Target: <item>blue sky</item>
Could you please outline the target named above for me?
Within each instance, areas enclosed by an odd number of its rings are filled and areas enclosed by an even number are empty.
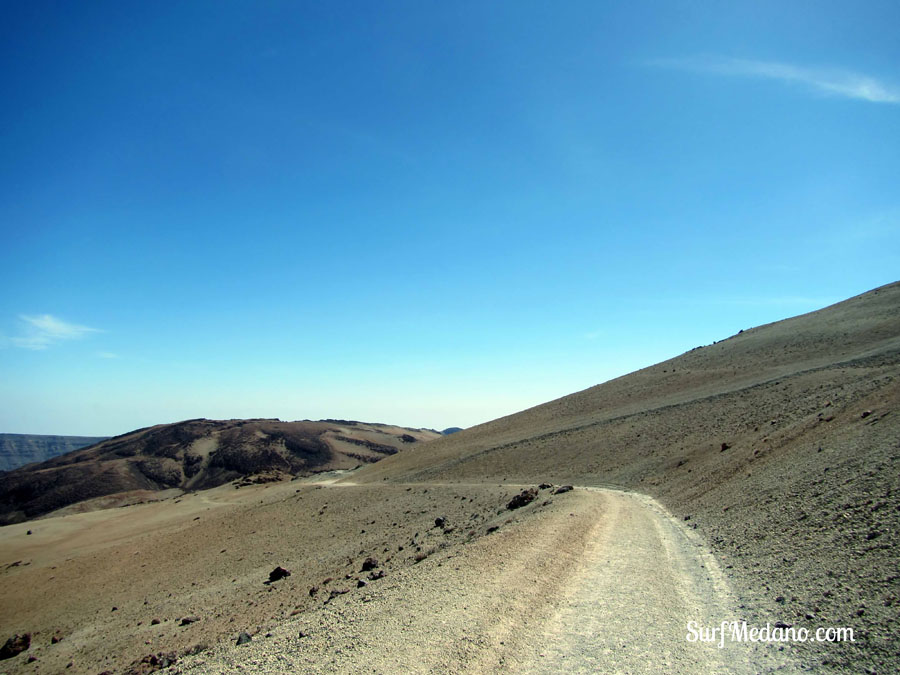
[[[469,426],[570,393],[756,325],[809,311],[900,278],[900,5],[895,2],[452,2],[261,2],[8,2],[0,12],[0,432],[104,435],[192,417],[350,418],[430,427]]]

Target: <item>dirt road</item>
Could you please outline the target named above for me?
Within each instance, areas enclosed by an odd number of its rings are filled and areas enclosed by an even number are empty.
[[[603,501],[605,517],[598,522],[581,561],[567,585],[559,609],[532,641],[533,650],[521,664],[521,671],[538,673],[595,672],[654,673],[663,672],[752,672],[750,646],[726,643],[724,648],[686,641],[688,621],[696,621],[703,626],[718,626],[722,620],[737,619],[736,609],[726,582],[715,560],[706,551],[702,542],[649,497],[612,490],[595,489],[595,496]]]
[[[172,672],[362,672],[551,673],[564,672],[679,673],[759,672],[771,669],[786,658],[772,649],[726,643],[725,647],[686,641],[688,620],[707,627],[740,618],[724,576],[695,533],[646,496],[609,489],[583,488],[555,498],[547,511],[524,518],[514,516],[500,531],[459,548],[437,552],[419,565],[400,571],[361,596],[343,595],[316,612],[287,621],[244,647],[222,646],[181,662]]]

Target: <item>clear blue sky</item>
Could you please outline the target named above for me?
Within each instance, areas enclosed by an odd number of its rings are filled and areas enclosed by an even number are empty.
[[[0,26],[0,432],[104,435],[192,417],[350,418],[439,428],[474,425],[589,386],[759,324],[806,312],[900,278],[900,3],[894,2],[260,2],[116,2],[5,2]]]

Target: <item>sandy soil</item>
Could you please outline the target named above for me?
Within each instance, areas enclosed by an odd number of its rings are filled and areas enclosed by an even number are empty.
[[[36,521],[32,536],[24,533],[25,524],[1,529],[3,552],[15,551],[24,561],[0,574],[3,629],[33,632],[32,664],[21,657],[3,663],[6,672],[125,672],[149,654],[174,653],[178,659],[171,672],[197,673],[246,672],[516,672],[603,671],[758,672],[789,663],[783,655],[742,645],[725,650],[685,641],[688,620],[710,625],[741,615],[727,582],[699,537],[647,497],[613,490],[579,489],[555,496],[545,489],[529,506],[509,511],[505,504],[525,486],[472,484],[358,485],[343,472],[320,478],[233,490],[224,487],[179,499]],[[372,581],[362,570],[362,562],[372,555],[386,576]],[[263,582],[276,563],[291,569],[292,576],[269,585]],[[253,636],[251,644],[233,645],[241,630]],[[192,616],[199,620],[183,627],[180,619]],[[447,519],[444,528],[434,527],[437,516]],[[360,529],[351,536],[346,527],[351,523]]]

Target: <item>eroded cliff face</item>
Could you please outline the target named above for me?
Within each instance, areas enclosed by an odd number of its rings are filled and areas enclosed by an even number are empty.
[[[62,436],[50,435],[8,434],[0,432],[0,471],[9,471],[31,463],[42,462],[57,456],[96,444],[106,439],[105,437]]]

